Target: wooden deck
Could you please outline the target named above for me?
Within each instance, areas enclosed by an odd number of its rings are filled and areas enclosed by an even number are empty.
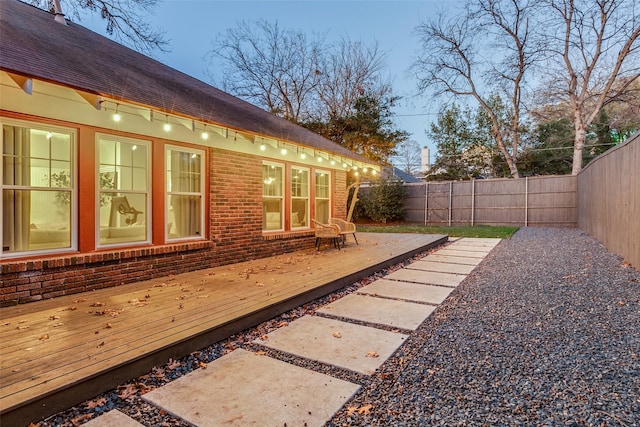
[[[24,425],[83,401],[149,371],[153,366],[163,364],[170,358],[178,358],[347,285],[447,240],[447,236],[437,235],[358,233],[359,247],[350,238],[346,248],[340,251],[324,248],[319,252],[312,250],[203,270],[7,308],[0,308],[0,425]]]

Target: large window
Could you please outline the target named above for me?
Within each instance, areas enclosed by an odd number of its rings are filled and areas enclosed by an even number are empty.
[[[325,224],[329,222],[331,207],[330,194],[331,196],[330,180],[331,176],[329,172],[323,171],[315,171],[315,219],[320,222]]]
[[[58,128],[52,129],[25,124],[4,124],[2,128],[3,159],[2,164],[2,253],[6,254],[35,251],[57,250],[66,248],[73,249],[74,231],[73,222],[75,206],[74,135],[71,131]]]
[[[150,220],[149,179],[149,147],[146,142],[124,138],[105,135],[98,135],[98,195],[99,239],[100,245],[106,245],[148,241],[148,233]]]
[[[263,230],[267,231],[283,229],[283,221],[284,217],[283,194],[284,185],[283,166],[278,164],[268,163],[264,163],[262,168],[263,188]]]
[[[169,146],[166,151],[166,160],[167,234],[167,239],[178,239],[199,237],[203,236],[203,205],[204,183],[203,176],[204,154],[203,150],[194,150],[178,147]]]
[[[309,226],[309,169],[298,167],[292,167],[291,172],[291,229],[307,227]]]

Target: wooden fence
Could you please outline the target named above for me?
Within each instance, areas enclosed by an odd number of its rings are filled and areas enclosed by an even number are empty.
[[[409,194],[405,207],[407,221],[423,223],[429,225],[513,225],[522,226],[563,226],[573,227],[577,226],[577,180],[575,176],[543,176],[514,179],[490,179],[449,182],[433,182],[406,184]]]
[[[611,149],[594,160],[578,174],[578,226],[602,242],[608,249],[621,255],[637,269],[640,270],[640,133],[618,146]]]

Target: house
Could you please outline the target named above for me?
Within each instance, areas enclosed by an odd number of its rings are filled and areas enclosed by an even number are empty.
[[[0,124],[2,128],[2,177],[0,271],[2,275],[1,306],[36,300],[314,247],[314,230],[310,227],[311,219],[327,222],[330,216],[345,217],[347,175],[351,170],[376,172],[380,167],[337,144],[77,25],[57,23],[53,14],[15,0],[0,0]]]

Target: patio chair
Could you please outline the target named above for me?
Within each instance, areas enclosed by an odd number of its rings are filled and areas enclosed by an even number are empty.
[[[330,224],[337,225],[340,229],[340,233],[342,242],[344,248],[346,241],[346,234],[352,234],[357,245],[359,245],[356,236],[356,226],[354,223],[350,222],[337,218],[330,218],[329,221]]]
[[[311,220],[314,225],[316,241],[315,242],[317,251],[318,250],[319,252],[322,239],[330,239],[333,243],[334,247],[340,250],[340,238],[341,238],[339,226],[332,224],[323,224],[313,219]]]

